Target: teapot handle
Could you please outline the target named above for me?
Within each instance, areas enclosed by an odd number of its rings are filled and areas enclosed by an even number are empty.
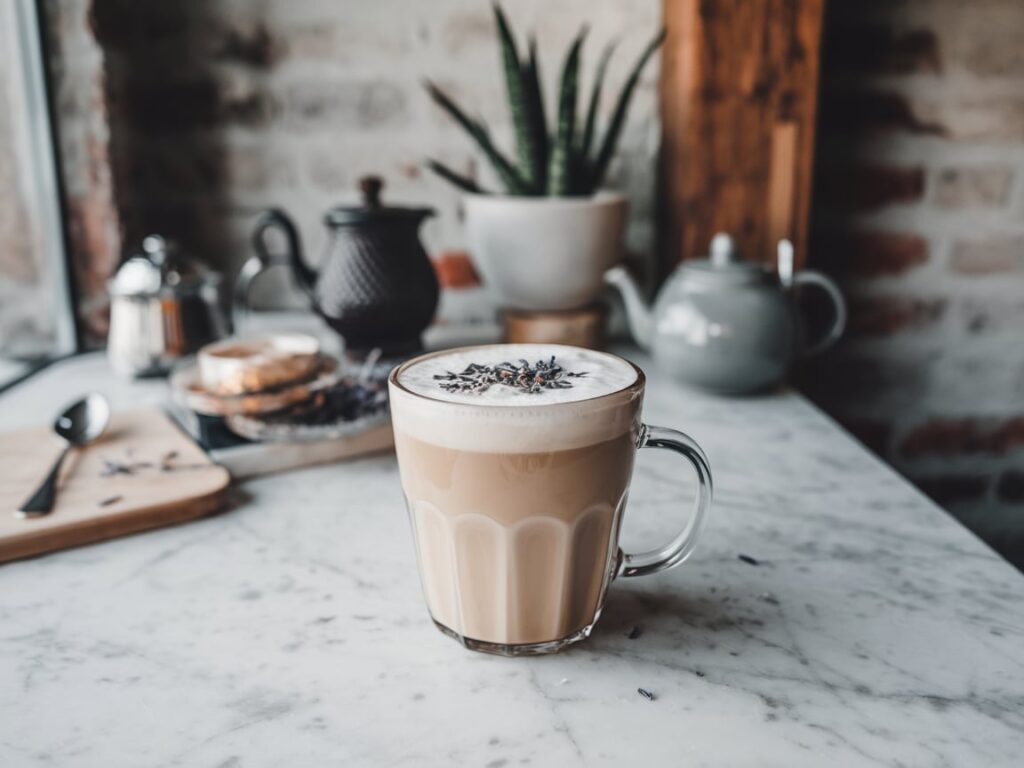
[[[805,347],[802,351],[802,356],[811,356],[821,353],[833,345],[843,334],[847,320],[847,310],[845,301],[839,287],[829,278],[823,274],[812,271],[801,271],[792,276],[792,285],[797,286],[803,284],[820,288],[827,294],[833,306],[834,311],[833,322],[825,334],[815,342]]]
[[[317,273],[305,263],[302,254],[301,242],[296,226],[289,216],[280,209],[272,208],[262,213],[257,221],[251,236],[253,254],[243,265],[236,278],[233,294],[232,314],[237,328],[241,316],[248,313],[251,286],[257,276],[271,266],[281,265],[290,267],[299,285],[309,296],[312,303]],[[286,251],[283,256],[275,255],[267,248],[266,233],[274,229],[280,231],[285,239]]]

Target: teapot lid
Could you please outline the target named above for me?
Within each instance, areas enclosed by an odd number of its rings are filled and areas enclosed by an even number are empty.
[[[407,221],[417,223],[434,213],[433,209],[424,207],[420,208],[382,205],[381,194],[384,184],[383,179],[377,176],[367,176],[360,179],[359,186],[363,204],[359,206],[337,206],[328,211],[324,221],[331,226],[349,226],[384,221],[390,222]]]
[[[169,293],[183,293],[193,290],[214,277],[214,273],[198,262],[181,256],[175,244],[158,234],[152,234],[143,239],[142,251],[133,255],[122,264],[112,279],[108,281],[108,291],[113,296],[126,296],[143,297]]]
[[[744,261],[733,237],[726,232],[719,232],[711,239],[709,258],[685,262],[681,267],[690,275],[708,279],[726,281],[730,283],[745,283],[761,281],[772,276],[772,272],[757,264]]]

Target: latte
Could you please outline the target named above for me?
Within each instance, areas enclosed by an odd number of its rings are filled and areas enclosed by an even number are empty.
[[[615,565],[619,521],[631,473],[643,382],[634,366],[611,355],[558,345],[493,345],[427,356],[397,369],[391,377],[391,404],[399,465],[413,525],[424,591],[435,623],[467,644],[512,652],[517,648],[542,647],[587,633],[598,614]]]

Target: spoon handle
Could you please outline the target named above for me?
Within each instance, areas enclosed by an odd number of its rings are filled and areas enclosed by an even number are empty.
[[[29,518],[43,516],[51,513],[55,499],[57,482],[61,465],[71,448],[69,443],[64,448],[54,463],[52,469],[36,491],[15,513],[18,518]]]

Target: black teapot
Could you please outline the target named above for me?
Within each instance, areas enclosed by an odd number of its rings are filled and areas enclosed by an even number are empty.
[[[249,288],[254,277],[272,264],[287,263],[300,287],[308,294],[312,309],[345,339],[346,351],[357,356],[377,347],[387,356],[404,355],[421,349],[421,334],[432,320],[438,303],[439,286],[432,264],[417,235],[422,222],[434,213],[433,209],[386,206],[381,204],[382,179],[368,176],[359,181],[364,205],[355,207],[334,207],[323,217],[330,236],[319,271],[310,268],[303,257],[299,234],[292,220],[280,209],[270,209],[260,215],[251,237],[255,254],[244,264],[235,285],[235,307],[247,308]],[[281,255],[272,255],[265,238],[270,230],[277,230],[283,235],[287,250]]]

